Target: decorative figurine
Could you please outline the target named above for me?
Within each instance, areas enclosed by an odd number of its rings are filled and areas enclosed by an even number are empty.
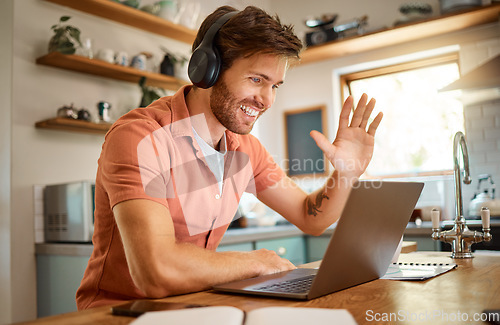
[[[58,109],[57,113],[57,117],[62,117],[66,118],[77,119],[78,117],[77,109],[75,107],[74,109],[73,103],[69,106],[63,106]]]
[[[105,101],[99,101],[97,105],[98,109],[99,119],[101,122],[105,122],[109,123],[111,120],[109,114],[109,110],[111,107],[110,103],[109,103]]]

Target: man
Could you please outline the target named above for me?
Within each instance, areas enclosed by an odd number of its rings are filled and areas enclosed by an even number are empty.
[[[294,265],[271,251],[263,250],[248,252],[214,252],[236,211],[241,194],[245,191],[254,193],[259,199],[307,234],[318,235],[339,218],[353,182],[363,173],[372,156],[375,132],[382,118],[380,113],[368,127],[368,121],[375,104],[374,99],[367,103],[367,96],[363,95],[349,122],[353,99],[347,99],[341,112],[337,136],[332,145],[320,132],[312,131],[311,135],[336,169],[323,188],[308,195],[297,187],[281,170],[256,138],[248,134],[259,116],[273,105],[278,87],[282,85],[289,65],[298,59],[302,45],[290,26],[283,26],[279,20],[252,6],[240,12],[225,5],[209,15],[201,26],[193,46],[194,53],[190,63],[190,76],[196,85],[183,87],[174,96],[161,98],[146,108],[133,110],[120,118],[106,135],[96,176],[94,249],[77,295],[77,308],[82,309],[138,298],[156,298],[208,289],[214,284],[292,269]],[[208,39],[210,47],[214,44],[220,55],[220,72],[208,78],[199,78],[198,70],[204,70],[205,58],[199,50]]]

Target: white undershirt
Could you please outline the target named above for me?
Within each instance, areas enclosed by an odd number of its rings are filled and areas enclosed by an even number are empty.
[[[224,171],[224,157],[227,151],[226,142],[226,136],[225,132],[221,142],[220,147],[222,151],[217,151],[204,140],[200,137],[194,128],[192,128],[194,136],[204,156],[208,166],[211,171],[214,175],[218,183],[219,193],[222,194],[223,181]]]

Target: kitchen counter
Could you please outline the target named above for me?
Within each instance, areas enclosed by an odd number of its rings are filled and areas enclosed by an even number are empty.
[[[305,234],[292,224],[242,228],[237,228],[229,229],[224,236],[220,245],[227,245],[264,240],[300,236]],[[49,255],[90,256],[93,248],[92,243],[73,243],[69,244],[59,243],[44,243],[40,244],[36,244],[36,254]],[[409,223],[405,231],[405,236],[430,237],[432,233],[432,223],[429,221],[424,221],[419,227],[414,222]],[[474,227],[481,227],[481,220],[467,220],[467,225]],[[321,236],[329,236],[335,231],[335,225],[331,225]],[[441,223],[442,228],[448,229],[452,227],[453,221],[449,220]],[[500,227],[500,219],[491,219],[491,227]]]
[[[254,227],[229,229],[224,236],[220,244],[221,245],[228,245],[256,241],[305,235],[305,234],[296,227],[292,225],[275,225],[277,226]],[[92,243],[41,243],[36,245],[35,254],[50,255],[90,256],[93,248]],[[334,226],[333,228],[328,230],[329,234],[333,233]]]

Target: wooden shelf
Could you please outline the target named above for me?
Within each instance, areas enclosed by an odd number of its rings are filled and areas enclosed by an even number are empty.
[[[49,2],[64,6],[150,32],[186,43],[191,44],[197,35],[195,31],[153,15],[110,0],[44,0]],[[146,85],[177,91],[180,87],[190,83],[173,77],[161,74],[113,64],[99,60],[76,55],[65,55],[58,52],[53,52],[36,59],[37,64],[49,66],[98,76],[118,80],[130,82],[138,84],[139,80],[143,77],[147,78]],[[59,117],[38,122],[34,125],[39,128],[96,134],[105,134],[112,125],[108,123],[96,123]]]
[[[104,134],[108,131],[112,124],[108,123],[94,123],[86,121],[70,119],[70,118],[57,117],[55,118],[49,119],[35,123],[35,127],[39,128],[68,131],[95,134]]]
[[[194,40],[196,36],[196,31],[187,28],[181,25],[178,25],[154,15],[148,13],[110,0],[46,0],[46,1],[69,7],[77,10],[101,17],[127,25],[160,35],[186,43],[191,44]]]
[[[500,4],[493,4],[477,9],[448,14],[437,17],[382,30],[359,36],[355,36],[319,45],[312,46],[303,51],[301,64],[316,62],[359,53],[366,51],[385,47],[443,34],[479,25],[498,21],[500,12]]]
[[[35,63],[83,73],[134,83],[138,83],[142,76],[147,78],[146,84],[152,86],[176,91],[182,86],[189,83],[187,81],[181,80],[171,76],[141,70],[126,66],[122,66],[95,59],[91,59],[77,55],[67,55],[57,52],[52,52],[37,59]]]

